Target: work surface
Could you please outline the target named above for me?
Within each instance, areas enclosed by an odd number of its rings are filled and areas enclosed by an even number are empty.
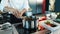
[[[22,29],[18,29],[19,34],[47,34],[51,33],[51,32],[47,30],[39,31],[33,32],[26,30]]]
[[[50,31],[46,29],[42,31],[35,31],[37,32],[33,31],[35,32],[27,30],[26,29],[15,26],[12,27],[14,27],[13,31],[14,29],[14,34],[47,34],[52,33]]]

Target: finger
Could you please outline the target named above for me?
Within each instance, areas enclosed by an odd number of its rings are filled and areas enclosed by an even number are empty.
[[[17,11],[15,16],[18,18],[20,18],[20,16],[21,16],[19,12],[18,13]]]
[[[16,12],[11,13],[15,16],[17,16]]]
[[[28,10],[24,9],[21,11],[21,16]]]

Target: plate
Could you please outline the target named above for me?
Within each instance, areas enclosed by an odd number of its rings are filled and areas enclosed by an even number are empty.
[[[56,31],[54,30],[60,29],[60,24],[57,23],[51,20],[44,20],[46,21],[42,21],[41,20],[40,25],[47,29],[51,31]],[[56,25],[56,27],[53,27],[49,26],[44,22],[49,21],[51,22],[51,23]]]

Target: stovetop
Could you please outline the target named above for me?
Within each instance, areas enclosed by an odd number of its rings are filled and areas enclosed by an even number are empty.
[[[36,30],[32,30],[23,28],[22,25],[23,24],[17,24],[19,25],[15,25],[15,27],[18,33],[21,34],[30,34],[36,32]]]
[[[20,24],[14,27],[17,29],[17,30],[19,34],[31,34],[37,32],[37,30],[32,30],[23,28],[22,25],[23,24]],[[46,34],[50,34],[52,32],[48,31],[47,30]],[[39,34],[40,34],[40,33],[39,32]]]

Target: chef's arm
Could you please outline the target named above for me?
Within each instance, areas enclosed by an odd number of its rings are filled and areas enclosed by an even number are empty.
[[[33,10],[30,8],[26,9],[25,7],[22,11],[18,11],[21,12],[21,17],[25,12]]]
[[[18,11],[16,14],[18,15],[15,16],[19,18],[23,17],[23,14],[28,11],[27,10],[25,7],[22,11]],[[29,7],[28,10],[31,10]]]
[[[24,8],[21,12],[21,16],[28,10]]]

